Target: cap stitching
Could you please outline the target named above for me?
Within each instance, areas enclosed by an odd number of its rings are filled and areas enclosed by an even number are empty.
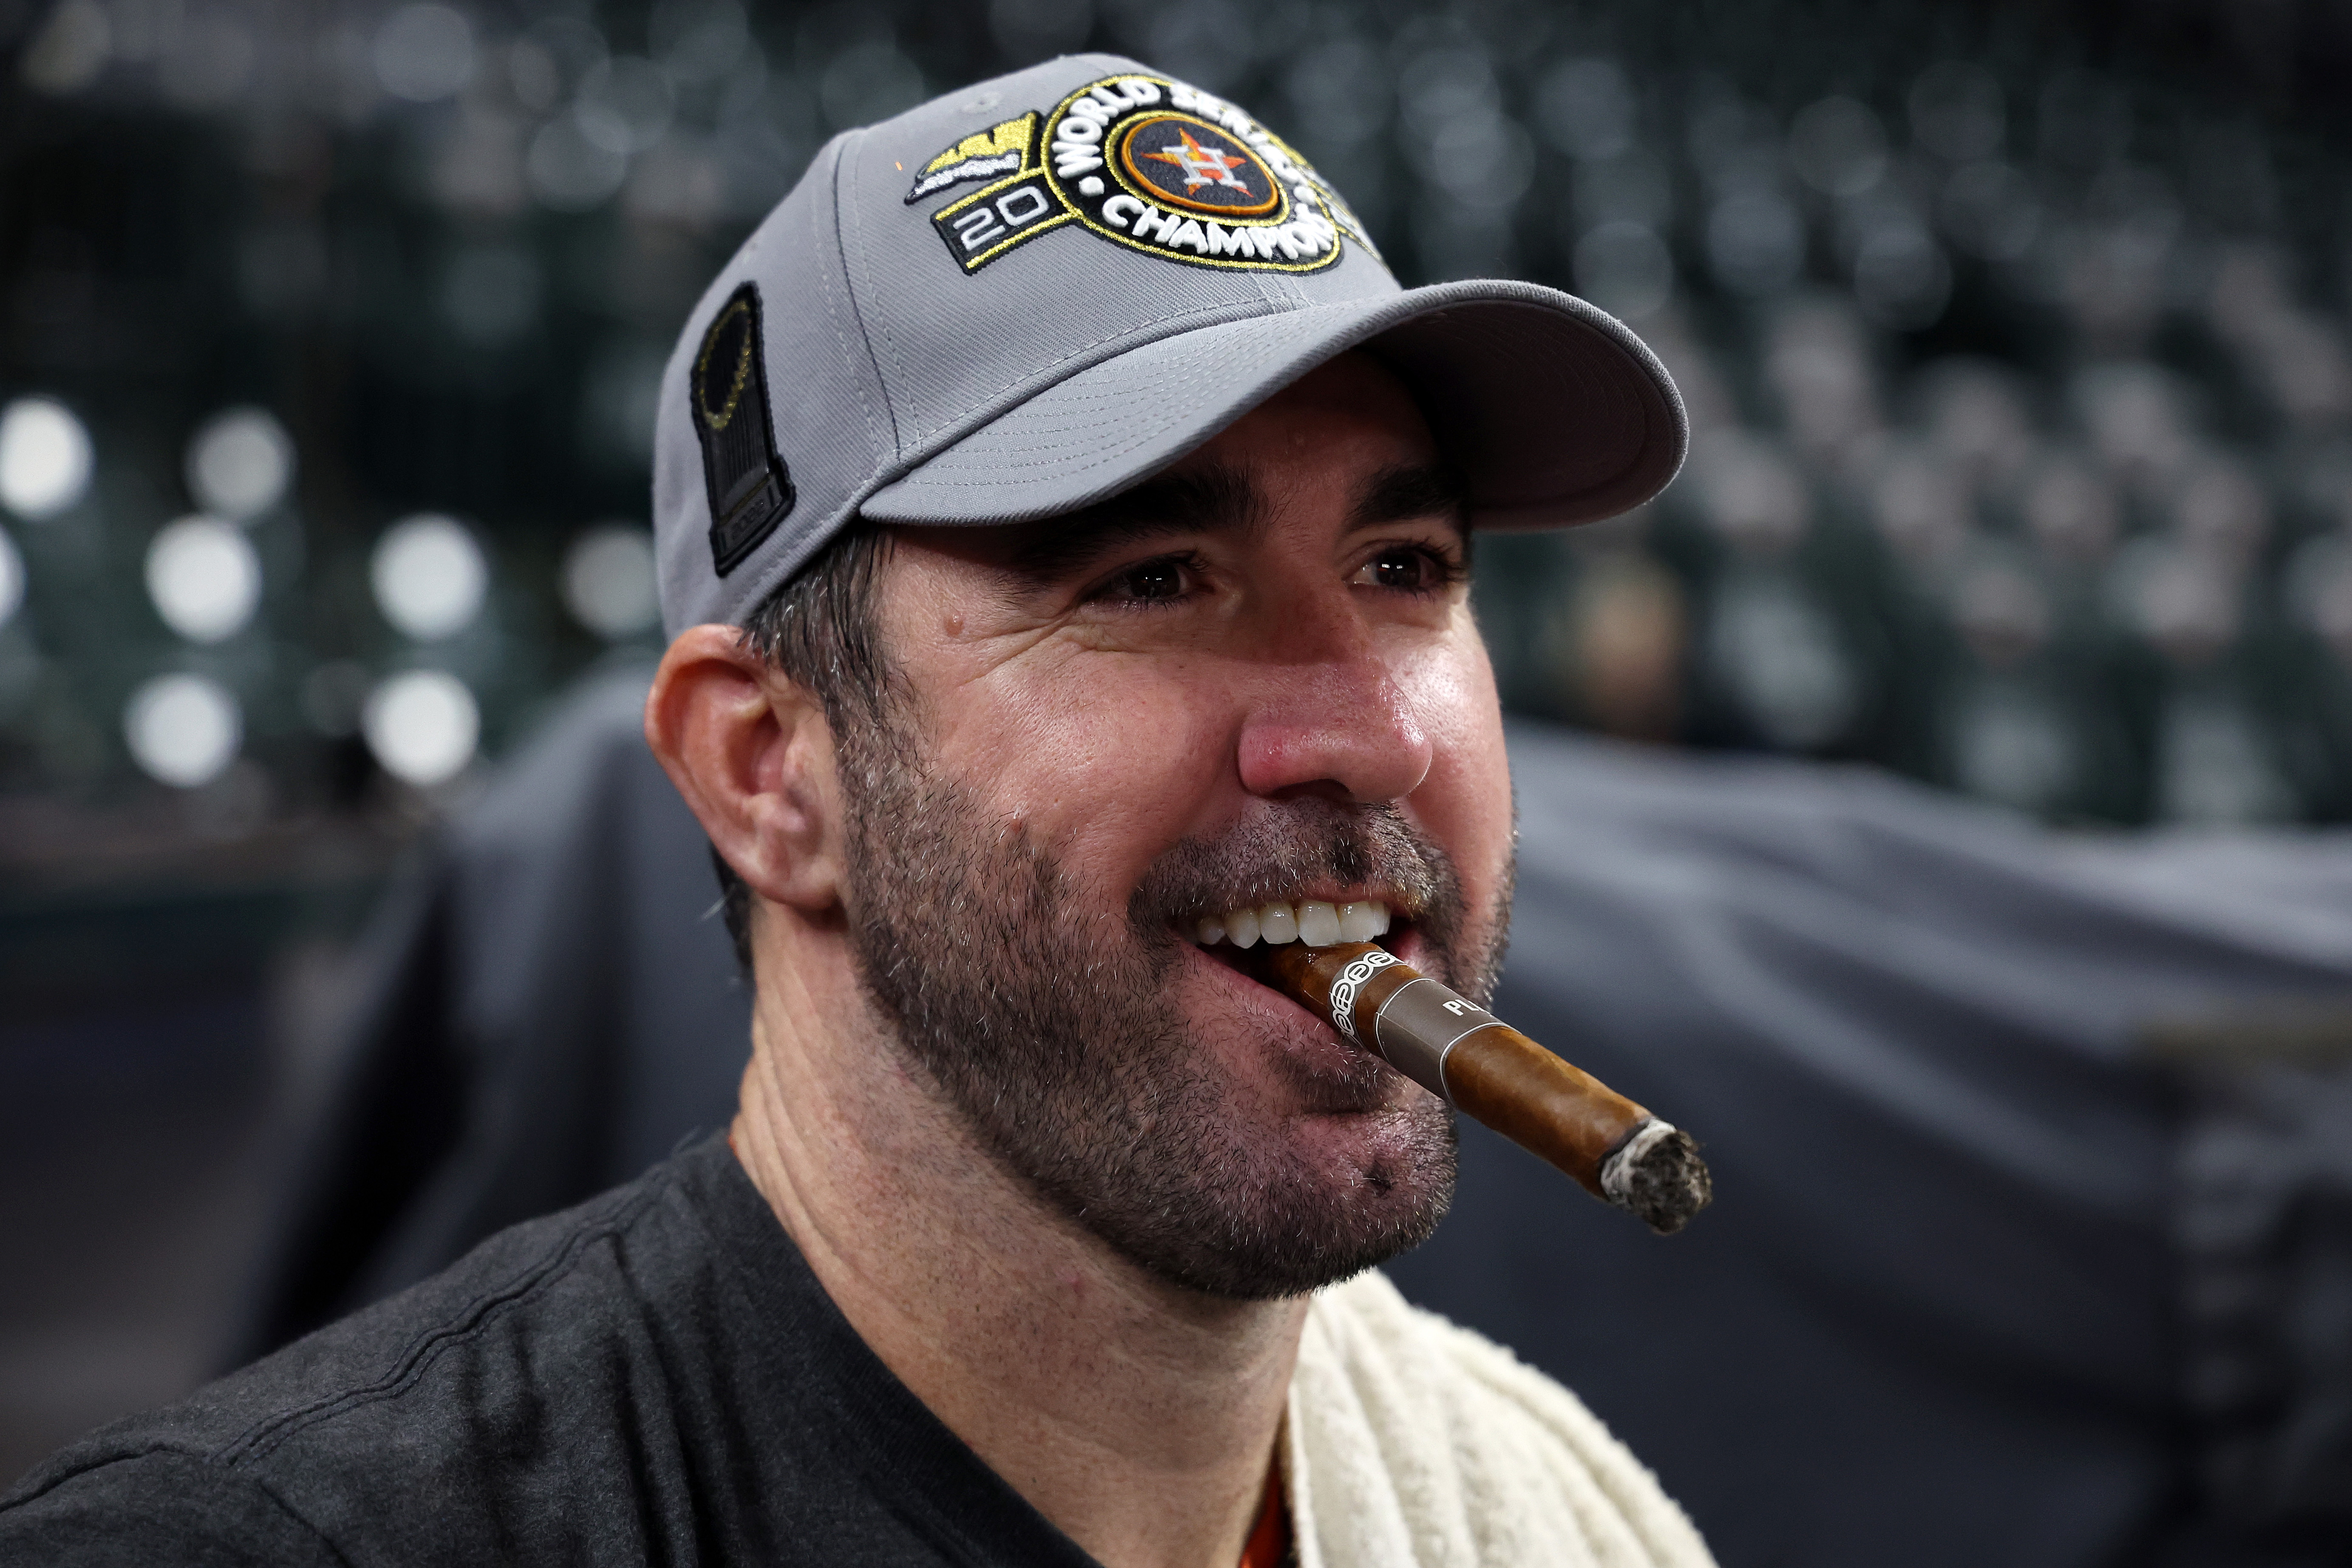
[[[864,131],[848,133],[842,138],[835,155],[833,184],[835,205],[834,239],[841,271],[841,282],[852,315],[857,324],[857,337],[882,395],[884,411],[888,417],[890,444],[894,454],[901,447],[897,414],[888,384],[866,327],[850,271],[848,250],[843,237],[843,214],[845,205],[841,188],[842,172],[851,145],[864,137]],[[864,384],[852,373],[871,438],[878,434]],[[828,311],[836,336],[853,366],[857,355],[848,345],[837,316]]]

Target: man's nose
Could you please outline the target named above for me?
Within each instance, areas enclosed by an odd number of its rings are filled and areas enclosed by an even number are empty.
[[[1241,783],[1252,794],[1274,799],[1309,795],[1358,804],[1383,803],[1409,796],[1426,776],[1433,763],[1433,746],[1392,668],[1360,639],[1310,662],[1286,664],[1275,671],[1242,728],[1238,758]]]

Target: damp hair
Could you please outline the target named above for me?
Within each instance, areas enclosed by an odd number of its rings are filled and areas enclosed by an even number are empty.
[[[740,645],[814,697],[843,751],[864,751],[855,740],[885,730],[889,721],[893,674],[881,644],[877,593],[880,564],[887,558],[888,535],[878,527],[859,521],[837,535],[789,579],[755,605],[739,624]],[[720,889],[719,907],[744,976],[754,972],[750,935],[753,897],[748,886],[713,847],[710,854]]]

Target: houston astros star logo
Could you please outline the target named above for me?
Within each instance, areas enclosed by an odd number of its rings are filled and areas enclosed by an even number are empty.
[[[1143,156],[1183,169],[1187,191],[1206,184],[1216,184],[1251,195],[1250,188],[1234,175],[1236,171],[1245,165],[1243,159],[1220,150],[1203,147],[1189,131],[1178,128],[1180,142],[1168,144],[1160,150],[1146,152]]]

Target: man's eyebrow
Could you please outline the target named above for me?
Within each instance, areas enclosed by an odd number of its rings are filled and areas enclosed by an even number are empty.
[[[1263,500],[1245,473],[1225,466],[1212,467],[1160,476],[1080,511],[1038,525],[1035,533],[1014,550],[1007,564],[1015,574],[1039,584],[1058,580],[1077,567],[1142,541],[1179,532],[1209,531],[1251,532],[1265,525]]]
[[[1433,463],[1392,466],[1375,474],[1357,500],[1350,524],[1357,529],[1436,517],[1447,518],[1463,533],[1468,532],[1468,486],[1461,473],[1447,464]]]

